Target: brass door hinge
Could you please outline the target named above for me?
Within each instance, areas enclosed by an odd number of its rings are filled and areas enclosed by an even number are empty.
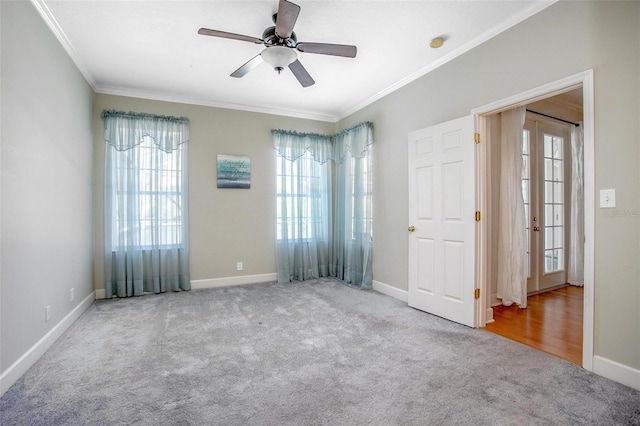
[[[478,288],[476,288],[474,292],[474,299],[479,299],[480,297],[480,289]]]
[[[480,142],[480,134],[478,133],[474,133],[474,140],[475,144],[479,144]]]
[[[475,211],[475,221],[478,222],[481,220],[481,215],[480,211]]]

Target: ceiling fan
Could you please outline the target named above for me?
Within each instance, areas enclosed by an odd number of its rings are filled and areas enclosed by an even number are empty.
[[[287,66],[304,88],[316,83],[297,58],[296,51],[310,53],[355,58],[358,47],[351,45],[299,42],[293,30],[300,11],[300,6],[286,0],[280,0],[277,13],[272,16],[275,25],[265,29],[261,39],[249,36],[204,28],[198,30],[198,34],[250,42],[257,44],[264,44],[265,48],[262,52],[251,59],[231,74],[232,77],[240,78],[263,62],[267,62],[279,73]]]

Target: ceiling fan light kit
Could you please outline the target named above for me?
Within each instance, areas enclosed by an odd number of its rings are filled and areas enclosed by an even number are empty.
[[[298,58],[295,52],[289,48],[281,46],[272,46],[264,49],[261,54],[263,60],[270,65],[279,73],[287,67]]]
[[[265,29],[261,39],[249,36],[204,28],[199,29],[198,34],[249,42],[266,46],[262,52],[247,62],[230,75],[237,78],[242,77],[262,62],[266,62],[270,65],[279,73],[288,67],[303,87],[307,87],[316,84],[297,58],[296,49],[300,52],[354,58],[358,52],[356,46],[324,43],[308,43],[298,42],[293,30],[301,7],[286,0],[280,0],[277,13],[272,16],[275,25]]]

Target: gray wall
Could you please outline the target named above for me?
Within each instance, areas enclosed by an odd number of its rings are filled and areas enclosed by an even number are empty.
[[[375,125],[374,280],[407,290],[407,132],[469,114],[470,110],[589,69],[594,69],[595,89],[595,189],[617,188],[617,209],[635,211],[640,207],[638,134],[640,129],[640,2],[559,2],[438,69],[344,119],[338,124],[341,129],[363,120],[373,121]],[[608,217],[603,210],[595,209],[595,354],[634,368],[640,368],[640,289],[638,283],[640,259],[639,217]]]
[[[260,274],[276,273],[275,252],[275,152],[272,147],[271,129],[278,128],[309,132],[332,134],[335,128],[335,124],[271,115],[200,106],[97,94],[95,99],[93,122],[94,127],[95,159],[94,163],[96,184],[95,201],[95,231],[96,235],[95,282],[96,289],[104,289],[103,195],[104,159],[103,125],[100,115],[103,108],[177,116],[185,116],[190,119],[189,166],[190,225],[191,280],[201,280]],[[216,189],[216,158],[217,154],[247,155],[251,157],[251,189]],[[244,271],[236,271],[236,264],[239,260],[244,263]]]
[[[1,7],[1,148],[1,213],[0,350],[0,369],[2,373],[57,324],[79,303],[93,292],[92,277],[92,250],[93,228],[92,189],[93,177],[92,162],[93,154],[91,118],[93,92],[64,50],[29,2],[1,2]],[[44,307],[51,306],[51,321],[45,322]],[[70,302],[70,288],[75,288],[75,302]]]

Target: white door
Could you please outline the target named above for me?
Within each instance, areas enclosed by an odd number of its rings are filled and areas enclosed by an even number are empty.
[[[408,138],[409,194],[409,223],[408,302],[410,306],[468,326],[474,327],[475,309],[475,166],[474,121],[472,115],[410,133]]]
[[[570,125],[548,120],[528,113],[523,132],[523,170],[522,181],[528,241],[528,273],[527,289],[529,293],[535,293],[567,283],[567,269],[568,261],[567,252],[569,207],[570,155]]]

